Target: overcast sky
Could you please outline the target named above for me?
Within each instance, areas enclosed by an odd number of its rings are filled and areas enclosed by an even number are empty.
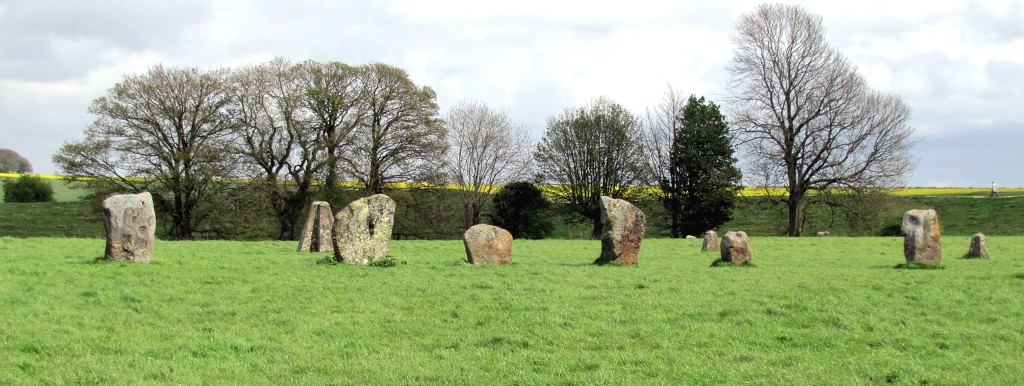
[[[565,107],[581,105],[603,95],[640,113],[660,100],[668,85],[684,93],[702,95],[721,104],[725,98],[734,22],[761,2],[657,1],[397,1],[158,1],[104,0],[92,1],[0,0],[0,148],[12,148],[30,160],[38,173],[57,173],[50,159],[64,141],[79,140],[94,117],[87,112],[88,105],[127,74],[144,72],[155,64],[208,69],[256,63],[279,56],[295,60],[336,60],[355,65],[380,61],[407,69],[415,83],[435,88],[442,111],[463,99],[474,99],[507,111],[539,140],[547,117],[559,114]],[[916,170],[907,183],[911,186],[987,186],[993,180],[1004,187],[1024,187],[1024,63],[1024,8],[1019,1],[932,1],[927,3],[871,0],[854,2],[801,2],[808,11],[823,16],[830,43],[854,62],[873,88],[902,96],[914,111],[910,124],[916,128]]]

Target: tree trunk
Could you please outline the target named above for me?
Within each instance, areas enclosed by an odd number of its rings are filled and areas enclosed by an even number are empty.
[[[803,200],[805,192],[801,191],[799,192],[791,191],[787,201],[788,211],[788,221],[787,236],[796,237],[801,236],[804,220],[805,213]]]
[[[592,239],[600,239],[602,235],[603,231],[603,225],[601,219],[600,212],[594,218],[594,223],[592,231]]]
[[[677,198],[672,198],[669,204],[669,213],[671,222],[670,226],[671,238],[677,238],[681,237],[679,230],[679,225],[680,205]]]

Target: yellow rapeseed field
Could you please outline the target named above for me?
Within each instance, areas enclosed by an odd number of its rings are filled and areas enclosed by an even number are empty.
[[[926,187],[912,187],[893,190],[892,194],[900,196],[926,196],[943,195],[966,196],[986,196],[990,194],[989,188],[954,188],[944,187],[940,188]],[[751,197],[765,196],[768,192],[774,195],[785,195],[785,188],[745,187],[739,195]],[[657,193],[658,188],[654,186],[640,186],[632,188],[634,194],[653,196]],[[403,182],[390,184],[391,188],[404,189],[418,187],[433,186],[429,185]],[[1020,195],[1024,193],[1024,188],[1000,188],[996,191],[1000,194]],[[541,185],[541,189],[547,194],[556,195],[559,191],[558,186],[554,185]],[[46,174],[33,174],[37,177],[54,180],[64,178],[60,175]],[[339,183],[346,188],[361,188],[362,184],[352,181]],[[0,178],[16,178],[21,174],[9,173],[0,173]],[[451,189],[462,189],[462,185],[454,184],[445,184],[444,187]]]

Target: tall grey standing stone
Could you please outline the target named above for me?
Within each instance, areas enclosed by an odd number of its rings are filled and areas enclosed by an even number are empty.
[[[702,243],[701,252],[718,252],[720,248],[719,247],[719,243],[717,239],[717,234],[714,230],[710,230],[705,232]]]
[[[731,231],[723,235],[720,245],[720,252],[721,260],[732,263],[734,265],[738,266],[746,264],[752,260],[752,251],[749,244],[749,240],[747,234],[742,231]]]
[[[987,239],[985,235],[981,233],[975,233],[972,237],[967,255],[966,257],[975,258],[987,259],[989,255],[987,247]]]
[[[156,221],[152,197],[149,191],[137,194],[126,194],[116,195],[106,198],[102,203],[106,236],[105,256],[111,260],[144,263],[151,261],[154,247]]]
[[[329,203],[324,201],[315,201],[311,205],[305,225],[299,241],[298,252],[333,252],[333,240],[332,240],[334,220],[334,216]]]
[[[395,202],[385,194],[377,194],[372,196],[353,201],[335,215],[333,229],[333,245],[336,260],[355,265],[366,265],[382,259],[388,256],[396,206]]]
[[[921,263],[929,265],[939,265],[941,258],[941,239],[939,223],[935,209],[927,210],[910,210],[906,212],[903,219],[902,230],[905,234],[904,245],[904,254],[907,263]]]
[[[463,239],[467,255],[467,261],[472,264],[489,264],[502,265],[511,263],[512,242],[513,238],[510,232],[502,228],[496,226],[484,224],[479,224],[471,227],[465,231]]]
[[[602,195],[600,205],[603,230],[601,239],[602,251],[600,257],[594,262],[600,264],[615,263],[623,265],[638,265],[638,253],[645,234],[646,217],[643,211],[627,201],[604,196]]]

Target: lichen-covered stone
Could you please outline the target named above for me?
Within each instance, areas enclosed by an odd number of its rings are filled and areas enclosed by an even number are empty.
[[[967,255],[967,257],[973,258],[977,258],[986,259],[990,256],[987,248],[987,239],[985,235],[981,233],[975,233],[972,237]]]
[[[710,230],[705,232],[703,239],[701,250],[703,252],[718,252],[720,248],[719,247],[718,237],[716,231]]]
[[[600,205],[603,231],[601,239],[602,247],[601,256],[594,262],[599,264],[614,263],[624,265],[638,265],[638,253],[645,234],[646,216],[640,209],[627,201],[604,196],[602,195]]]
[[[746,264],[752,260],[752,252],[747,234],[742,231],[731,231],[724,234],[720,246],[720,252],[721,260],[732,263],[734,265],[738,266]]]
[[[472,264],[489,264],[502,265],[511,263],[512,242],[513,238],[510,232],[502,228],[496,226],[483,224],[479,224],[471,227],[465,231],[463,239],[467,255],[467,261]]]
[[[395,202],[389,197],[382,193],[354,201],[337,213],[334,218],[333,235],[334,251],[336,260],[355,265],[366,265],[382,259],[388,256],[396,206]]]
[[[106,239],[105,256],[111,260],[144,263],[151,261],[154,247],[156,221],[152,197],[149,191],[137,194],[122,194],[109,197],[102,202]]]
[[[905,235],[904,244],[904,254],[907,263],[921,263],[929,265],[939,265],[941,258],[941,239],[939,223],[937,213],[933,208],[926,210],[910,210],[905,213],[903,220],[902,229]]]
[[[299,241],[298,252],[333,252],[333,226],[335,219],[329,203],[324,201],[315,201],[311,205],[305,225]]]

